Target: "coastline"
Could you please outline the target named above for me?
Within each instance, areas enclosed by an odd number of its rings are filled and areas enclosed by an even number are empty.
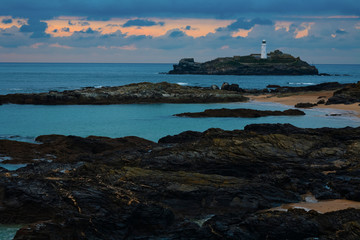
[[[292,107],[296,104],[301,102],[304,103],[310,102],[311,103],[316,103],[323,98],[325,101],[333,95],[334,91],[318,91],[314,92],[305,92],[286,94],[274,94],[250,95],[245,95],[250,98],[250,101],[265,102],[270,102],[283,104]],[[359,103],[355,103],[351,104],[330,104],[332,105],[319,104],[312,108],[334,109],[338,110],[351,111],[353,115],[360,118],[360,108]]]

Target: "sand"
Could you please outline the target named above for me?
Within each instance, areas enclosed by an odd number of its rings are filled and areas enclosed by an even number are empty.
[[[350,208],[360,209],[360,202],[348,200],[346,199],[341,199],[327,200],[319,201],[310,193],[306,193],[308,194],[303,195],[303,202],[284,204],[278,207],[272,208],[265,211],[286,211],[290,209],[298,208],[299,209],[303,209],[307,211],[313,210],[318,212],[321,213],[325,213],[329,212],[342,210]]]
[[[278,95],[274,94],[254,95],[248,95],[251,101],[267,102],[271,102],[278,103],[291,106],[292,108],[296,104],[301,102],[304,103],[316,103],[323,98],[326,102],[329,97],[333,96],[333,91],[319,91],[317,92],[308,92],[300,93],[284,94]],[[343,104],[334,104],[330,105],[320,104],[312,108],[318,108],[335,109],[339,110],[350,111],[349,114],[355,116],[360,117],[360,107],[358,102],[357,103],[347,105]]]
[[[307,211],[313,210],[320,213],[325,213],[329,212],[342,210],[350,208],[360,209],[360,202],[353,201],[344,199],[338,199],[334,200],[327,200],[316,202],[301,202],[297,203],[285,204],[279,207],[270,209],[269,211],[286,211],[289,209],[296,208],[303,209]]]

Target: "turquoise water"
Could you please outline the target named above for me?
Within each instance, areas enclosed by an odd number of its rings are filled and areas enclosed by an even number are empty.
[[[213,76],[191,75],[176,75],[158,74],[163,72],[167,72],[172,69],[172,64],[108,64],[54,63],[0,63],[0,94],[27,92],[46,92],[50,90],[56,90],[60,91],[70,89],[92,86],[117,86],[131,83],[142,82],[160,82],[164,81],[172,83],[177,83],[194,86],[208,86],[215,84],[220,86],[224,82],[234,83],[238,84],[243,88],[264,88],[269,84],[275,84],[285,86],[296,86],[316,84],[326,82],[335,81],[343,83],[348,83],[360,81],[360,65],[322,64],[316,66],[320,72],[334,74],[334,76],[235,76]]]
[[[344,112],[340,111],[325,109],[321,109],[305,110],[306,116],[274,116],[258,118],[192,118],[174,117],[173,114],[185,112],[196,112],[211,108],[250,108],[264,110],[284,110],[290,108],[284,105],[271,103],[250,102],[248,103],[208,104],[142,104],[95,106],[88,105],[62,106],[16,105],[9,104],[0,106],[0,135],[4,138],[9,138],[28,141],[40,135],[52,134],[75,135],[85,137],[91,135],[106,136],[110,137],[137,136],[156,141],[162,137],[179,133],[188,130],[203,131],[209,128],[220,128],[228,130],[239,129],[243,129],[245,125],[256,123],[290,123],[299,127],[308,127],[312,128],[325,127],[340,127],[351,126],[355,127],[360,126],[360,119],[355,117],[343,116],[332,117],[324,115],[331,113]]]
[[[9,240],[13,239],[16,234],[17,230],[21,228],[21,226],[17,225],[1,225],[0,223],[0,240]]]

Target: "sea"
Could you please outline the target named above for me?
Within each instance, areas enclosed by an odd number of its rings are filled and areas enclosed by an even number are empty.
[[[312,128],[331,127],[335,128],[360,126],[360,118],[356,117],[347,111],[328,109],[305,109],[306,116],[273,116],[258,118],[186,118],[172,116],[176,113],[201,111],[212,108],[247,108],[263,110],[283,110],[293,107],[275,103],[243,102],[211,104],[129,104],[107,105],[71,105],[61,106],[27,105],[5,104],[0,106],[0,139],[8,139],[36,143],[35,138],[40,135],[52,134],[73,135],[84,137],[92,135],[112,137],[137,136],[153,141],[157,141],[164,136],[177,134],[187,130],[204,131],[210,128],[220,128],[228,130],[242,129],[249,124],[272,123],[289,123],[299,127]],[[172,64],[130,64],[121,63],[117,64],[99,63],[0,63],[0,95],[15,93],[32,93],[47,92],[51,90],[61,91],[89,87],[118,86],[132,83],[147,82],[157,83],[162,82],[176,83],[180,85],[208,87],[215,84],[220,87],[224,82],[238,84],[241,88],[256,89],[261,89],[270,84],[285,86],[307,86],[326,82],[355,83],[360,81],[360,65],[329,64],[320,64],[316,65],[320,73],[327,73],[332,76],[218,76],[196,75],[169,75],[165,73],[172,69]],[[12,239],[20,226],[14,226],[0,225],[0,239]],[[0,166],[12,171],[27,165],[1,164],[2,161],[12,158],[0,155]],[[342,116],[326,116],[333,113],[340,113]]]
[[[286,110],[289,106],[272,103],[249,102],[245,103],[195,104],[126,104],[98,106],[91,105],[55,106],[6,104],[0,106],[0,139],[10,139],[22,141],[34,142],[38,135],[53,134],[74,135],[84,137],[92,135],[112,137],[137,136],[156,141],[165,136],[176,134],[186,130],[203,131],[209,128],[220,128],[228,130],[243,129],[247,124],[262,123],[290,123],[296,126],[313,128],[328,127],[338,128],[348,126],[355,127],[360,125],[359,118],[352,116],[341,110],[323,109],[313,109],[305,110],[306,116],[284,116],[256,118],[214,118],[198,119],[174,117],[176,113],[201,111],[211,108],[248,108],[264,110]],[[118,86],[132,83],[147,82],[168,82],[182,85],[208,87],[214,84],[220,87],[225,82],[238,84],[243,88],[258,89],[265,88],[269,83],[284,86],[305,86],[327,82],[354,83],[360,80],[360,65],[328,64],[316,65],[320,72],[331,74],[331,76],[218,76],[196,75],[170,75],[165,73],[172,69],[172,64],[98,63],[0,63],[0,94],[19,93],[32,93],[47,92],[51,90],[61,91],[86,87]],[[343,112],[342,116],[330,117],[325,114]]]

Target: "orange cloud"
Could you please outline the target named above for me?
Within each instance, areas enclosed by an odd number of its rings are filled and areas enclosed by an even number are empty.
[[[227,45],[225,45],[220,48],[222,50],[229,49],[229,46]]]
[[[242,29],[240,29],[236,32],[232,33],[232,37],[243,37],[243,38],[247,37],[249,33],[254,29],[252,28],[248,30]]]
[[[58,48],[68,49],[72,49],[72,47],[64,45],[61,45],[57,43],[53,44],[51,44],[48,46]]]
[[[14,18],[10,16],[0,16],[0,27],[1,29],[5,29],[10,28],[14,26],[19,28],[24,25],[27,24],[27,19],[18,18]],[[10,23],[3,23],[3,20],[9,20],[12,22]]]
[[[297,39],[301,38],[306,37],[309,35],[309,31],[311,28],[315,23],[313,22],[305,22],[301,24],[301,27],[306,28],[302,30],[297,29],[295,32],[295,38]]]
[[[275,31],[282,30],[280,29],[284,29],[288,32],[289,32],[291,24],[293,24],[293,22],[285,21],[276,21],[275,24]]]
[[[218,27],[225,27],[235,21],[232,20],[204,19],[194,19],[190,18],[180,19],[171,19],[149,18],[148,20],[165,23],[163,25],[145,26],[140,26],[122,27],[129,19],[125,19],[115,18],[108,21],[86,21],[82,18],[67,17],[63,16],[56,19],[44,21],[49,25],[45,33],[51,34],[54,37],[67,37],[73,35],[74,32],[79,31],[83,31],[89,28],[98,31],[102,34],[109,34],[120,31],[128,36],[137,35],[144,35],[156,37],[162,36],[172,29],[182,29],[188,36],[197,37],[205,36],[209,33],[214,33]],[[191,26],[190,28],[186,28],[186,26]]]
[[[40,47],[38,46],[41,46],[45,44],[40,42],[38,43],[36,43],[30,46],[30,48],[36,48],[36,49]]]
[[[112,49],[128,50],[130,51],[137,50],[137,47],[133,44],[131,45],[119,46],[115,46],[109,47]]]

